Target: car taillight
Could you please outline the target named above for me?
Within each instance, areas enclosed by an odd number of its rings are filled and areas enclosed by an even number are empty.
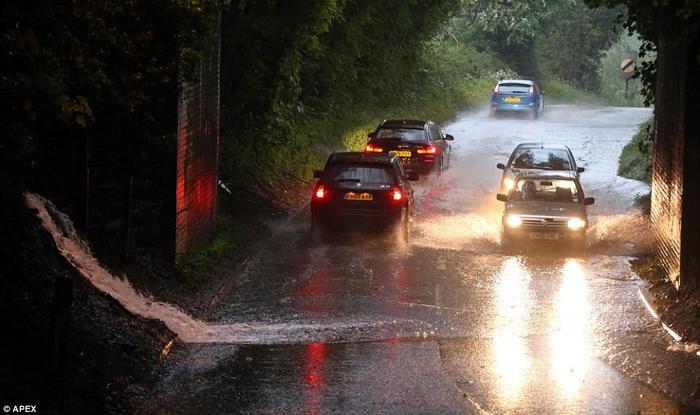
[[[373,144],[367,144],[365,150],[367,152],[382,152],[383,150],[383,148],[374,146]]]
[[[532,93],[530,94],[534,93],[534,87],[532,86],[530,87],[529,88],[529,93]]]
[[[500,86],[496,85],[493,90],[494,93],[498,93],[499,91],[499,87]]]
[[[315,198],[318,199],[323,199],[326,195],[325,189],[321,184],[316,190],[314,194]]]
[[[419,148],[417,151],[418,154],[436,154],[437,150],[438,149],[434,146],[431,145],[423,148]]]
[[[402,200],[403,196],[402,192],[398,189],[394,189],[392,193],[392,198],[394,201],[398,201]]]

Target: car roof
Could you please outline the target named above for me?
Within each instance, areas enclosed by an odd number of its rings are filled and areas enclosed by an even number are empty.
[[[386,119],[380,124],[379,128],[390,128],[388,129],[397,128],[420,129],[423,129],[429,121],[424,120],[398,119]]]
[[[505,79],[499,81],[498,84],[507,83],[520,83],[524,84],[533,85],[535,82],[531,80],[521,79]]]
[[[516,146],[516,149],[534,149],[538,148],[549,149],[558,149],[570,151],[569,147],[567,145],[559,144],[551,144],[537,143],[531,142],[533,143],[521,143]]]
[[[569,171],[558,170],[556,171],[537,171],[535,172],[531,171],[520,173],[516,175],[515,180],[528,179],[550,179],[573,180],[577,180],[577,176],[575,172]]]
[[[389,154],[370,154],[362,152],[337,152],[330,155],[328,159],[328,163],[337,163],[341,162],[354,163],[368,163],[387,164],[391,163],[396,156]]]

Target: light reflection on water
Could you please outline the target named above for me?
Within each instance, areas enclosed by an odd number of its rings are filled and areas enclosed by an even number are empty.
[[[561,271],[561,280],[550,322],[553,333],[550,337],[551,354],[550,359],[550,373],[559,389],[560,396],[567,400],[574,400],[579,396],[581,384],[585,379],[589,364],[591,339],[591,308],[588,295],[588,289],[583,266],[581,260],[567,259]]]
[[[516,403],[520,398],[531,364],[525,340],[530,310],[531,300],[528,286],[531,278],[529,274],[517,258],[511,257],[504,261],[498,278],[495,308],[495,315],[493,343],[492,349],[495,375],[501,400],[509,406]]]
[[[493,373],[500,401],[508,408],[517,408],[527,397],[526,390],[540,390],[545,385],[551,384],[556,385],[555,394],[565,401],[577,401],[581,395],[581,387],[586,377],[591,357],[591,306],[589,301],[587,280],[582,259],[566,258],[549,283],[558,288],[548,315],[548,326],[551,333],[548,337],[549,353],[545,356],[533,345],[529,344],[528,328],[539,311],[534,308],[533,275],[521,258],[511,257],[505,259],[497,277],[496,294],[494,301],[493,341],[492,346]]]

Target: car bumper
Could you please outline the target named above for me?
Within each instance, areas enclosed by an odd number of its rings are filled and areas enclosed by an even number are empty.
[[[408,160],[402,161],[402,166],[405,172],[409,173],[428,174],[435,168],[437,161],[436,157],[429,161],[423,160],[416,160],[418,161]]]
[[[586,230],[571,230],[567,228],[554,229],[545,227],[535,227],[509,228],[504,226],[503,235],[507,238],[513,240],[527,241],[534,240],[541,240],[545,241],[549,240],[558,241],[556,240],[571,241],[581,241],[585,240],[586,234]]]
[[[388,222],[400,220],[403,214],[404,208],[392,209],[369,209],[347,208],[332,208],[316,207],[312,206],[312,213],[314,218],[326,221],[331,221],[336,220],[341,221],[356,218],[368,219],[375,222]]]
[[[537,106],[533,103],[528,103],[524,104],[491,104],[491,112],[513,112],[532,111],[536,110]]]

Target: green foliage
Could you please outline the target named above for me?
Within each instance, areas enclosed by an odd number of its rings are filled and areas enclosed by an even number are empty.
[[[598,90],[597,68],[603,52],[620,34],[615,32],[616,19],[621,9],[598,9],[592,10],[586,6],[582,0],[562,0],[554,2],[535,0],[508,2],[497,0],[472,0],[466,2],[458,24],[473,27],[508,66],[522,76],[540,79],[557,79],[562,80],[578,88],[593,92]]]
[[[621,176],[650,183],[652,171],[653,135],[653,118],[641,125],[631,141],[623,149],[619,159],[618,174]]]
[[[641,41],[635,36],[625,35],[604,53],[598,73],[600,77],[600,94],[606,101],[612,105],[623,106],[644,106],[644,98],[642,94],[642,85],[641,81],[638,77],[634,77],[628,81],[628,96],[625,100],[625,80],[621,78],[620,63],[622,54],[631,51],[637,51],[641,45]]]
[[[235,3],[224,16],[222,56],[222,173],[227,180],[249,185],[267,181],[282,172],[305,177],[332,150],[345,148],[348,143],[359,142],[360,129],[371,129],[384,117],[421,113],[436,119],[446,112],[451,98],[435,79],[424,56],[426,42],[442,29],[441,25],[459,5],[458,0],[326,1],[309,1],[302,6],[281,1],[248,1]]]
[[[642,93],[645,100],[645,105],[652,105],[654,100],[656,73],[656,59],[658,34],[662,26],[677,32],[677,39],[697,39],[697,23],[700,18],[700,2],[693,0],[657,0],[653,1],[645,0],[585,0],[586,3],[592,6],[600,6],[615,7],[625,5],[627,12],[624,26],[628,31],[628,35],[639,35],[642,41],[639,51],[640,57],[649,59],[644,60],[638,71],[643,83]],[[696,52],[696,59],[700,62],[700,53]]]
[[[192,251],[179,261],[178,266],[179,275],[187,282],[195,285],[206,280],[223,257],[227,253],[238,246],[242,242],[236,239],[237,224],[234,218],[228,212],[221,212],[217,217],[217,232],[212,241],[207,244],[198,250]]]
[[[601,104],[601,99],[600,97],[589,92],[583,91],[569,84],[565,81],[557,80],[546,80],[541,83],[541,88],[545,93],[545,101],[548,103],[572,103],[595,104]]]

